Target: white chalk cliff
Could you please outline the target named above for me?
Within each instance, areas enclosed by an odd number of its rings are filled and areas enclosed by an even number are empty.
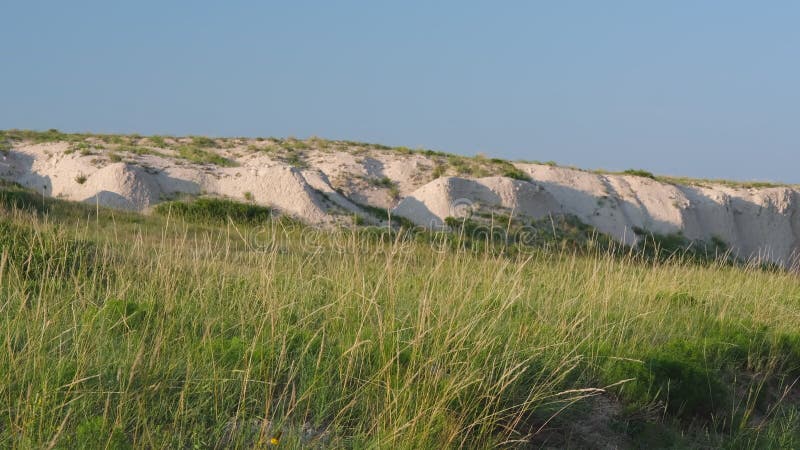
[[[0,177],[50,196],[128,210],[147,211],[152,205],[179,195],[214,195],[267,205],[315,224],[332,224],[358,213],[373,223],[383,223],[374,213],[377,206],[422,226],[440,226],[463,201],[503,210],[518,217],[542,218],[550,214],[569,214],[628,245],[636,241],[635,227],[662,234],[680,233],[692,240],[722,239],[740,258],[759,258],[785,265],[793,264],[800,253],[800,191],[792,186],[753,188],[701,181],[685,184],[669,183],[641,176],[605,174],[541,164],[499,162],[482,158],[470,159],[472,175],[461,173],[452,156],[333,141],[310,140],[287,150],[288,142],[275,140],[230,139],[206,150],[224,157],[232,163],[225,166],[184,160],[175,148],[192,143],[191,138],[168,138],[168,145],[155,146],[145,138],[130,138],[128,147],[106,143],[88,136],[80,152],[75,150],[75,141],[42,143],[16,141],[0,160]],[[501,176],[510,168],[529,177],[530,181]],[[138,145],[140,150],[132,153],[130,145]]]
[[[599,174],[574,169],[534,164],[516,164],[532,178],[527,182],[494,177],[469,180],[458,178],[445,178],[434,180],[405,197],[394,210],[396,214],[404,216],[421,225],[440,225],[447,216],[453,215],[448,206],[464,198],[486,206],[498,206],[520,217],[542,218],[550,213],[570,214],[621,242],[632,245],[637,239],[634,227],[661,234],[682,233],[687,239],[708,241],[714,238],[722,239],[741,259],[757,258],[785,265],[792,265],[800,254],[800,191],[791,187],[745,188],[717,184],[689,185],[671,184],[640,176]]]

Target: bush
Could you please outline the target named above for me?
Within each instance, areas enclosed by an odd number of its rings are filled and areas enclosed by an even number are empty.
[[[237,202],[225,199],[209,198],[202,198],[192,201],[171,201],[158,204],[155,208],[156,213],[162,215],[170,215],[182,218],[187,221],[198,222],[210,222],[214,223],[225,222],[229,219],[238,223],[248,223],[253,224],[267,221],[271,216],[272,210],[267,207]]]

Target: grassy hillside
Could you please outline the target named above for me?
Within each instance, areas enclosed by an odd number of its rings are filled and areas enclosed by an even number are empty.
[[[12,186],[2,190],[0,292],[0,448],[387,448],[664,447],[800,448],[800,288],[796,274],[713,262],[622,253],[601,245],[584,245],[579,252],[566,244],[499,252],[494,245],[454,245],[455,236],[409,235],[374,229],[320,231],[240,206],[163,209],[159,215],[143,216],[42,198]]]

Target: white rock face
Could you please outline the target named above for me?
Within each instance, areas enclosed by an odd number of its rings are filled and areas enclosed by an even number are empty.
[[[217,177],[211,177],[204,183],[203,187],[206,192],[241,200],[245,199],[245,193],[249,192],[253,201],[260,204],[269,205],[313,223],[324,223],[327,217],[326,210],[321,200],[319,193],[310,186],[300,171],[286,164],[272,164],[259,167],[233,168],[221,168],[216,171]]]
[[[155,178],[140,167],[132,166],[120,162],[101,168],[89,176],[84,183],[80,185],[79,192],[70,192],[70,196],[84,197],[81,201],[114,208],[137,211],[143,210],[158,202],[161,193],[161,189]]]
[[[530,182],[495,176],[475,179],[449,176],[434,179],[434,167],[446,167],[447,157],[417,153],[355,149],[307,149],[304,167],[294,167],[269,152],[248,150],[248,143],[232,148],[211,150],[235,161],[237,167],[222,167],[210,164],[196,164],[181,158],[168,148],[139,155],[125,154],[123,158],[110,158],[107,149],[92,149],[82,154],[65,142],[41,144],[21,143],[0,157],[0,177],[20,184],[45,195],[127,210],[145,211],[158,202],[181,195],[213,195],[267,205],[316,225],[324,225],[349,220],[352,214],[370,215],[361,204],[390,209],[392,213],[427,227],[441,227],[448,216],[459,216],[459,209],[470,203],[518,217],[540,218],[550,214],[571,214],[625,244],[636,243],[635,227],[663,234],[682,232],[688,239],[723,239],[741,258],[759,258],[789,266],[800,256],[800,192],[792,187],[750,189],[704,183],[700,185],[677,185],[636,176],[599,174],[574,169],[535,164],[514,164],[532,178]],[[381,223],[381,219],[374,216],[370,223]]]
[[[458,217],[461,212],[457,209],[471,205],[482,205],[495,208],[501,208],[516,216],[539,218],[551,213],[561,213],[563,209],[554,196],[537,184],[504,177],[488,177],[475,180],[455,177],[444,177],[433,181],[415,191],[400,202],[391,212],[409,219],[418,225],[429,227],[441,227],[446,217]]]
[[[164,157],[150,156],[143,158],[143,166],[122,162],[112,163],[67,151],[68,143],[56,143],[21,146],[10,153],[0,165],[0,177],[16,182],[46,195],[120,209],[143,211],[162,200],[182,194],[192,195],[205,194],[232,198],[244,201],[246,196],[254,202],[275,207],[286,213],[316,224],[323,224],[331,221],[319,191],[333,191],[324,178],[314,178],[316,186],[311,186],[300,171],[284,163],[259,157],[236,168],[192,164]]]
[[[446,217],[453,216],[450,206],[462,199],[513,210],[515,215],[538,218],[550,212],[571,214],[622,242],[633,245],[637,238],[633,230],[637,227],[661,234],[682,233],[689,239],[709,240],[714,237],[724,240],[739,257],[746,259],[757,258],[789,266],[796,262],[800,253],[800,191],[787,187],[754,189],[736,188],[718,185],[705,187],[668,184],[647,178],[627,175],[603,175],[573,169],[531,164],[516,164],[533,178],[531,183],[501,178],[488,178],[476,180],[449,178],[438,179],[416,190],[400,202],[393,212],[423,226],[440,226]]]

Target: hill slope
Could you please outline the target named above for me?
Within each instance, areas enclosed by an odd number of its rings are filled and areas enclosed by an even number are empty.
[[[186,206],[144,215],[54,199],[3,182],[0,193],[0,448],[217,448],[389,448],[410,449],[429,448],[800,448],[800,286],[795,273],[671,258],[661,263],[629,253],[535,249],[529,252],[496,251],[491,246],[463,245],[458,234],[359,227],[313,227],[272,215],[268,208],[212,198],[175,203]],[[522,182],[486,176],[476,181],[448,177],[435,183],[431,191],[474,190],[476,201],[499,200],[502,207],[528,207],[515,201],[515,192],[543,207],[555,207],[556,196]],[[128,186],[157,186],[144,170],[108,165]]]
[[[643,230],[664,235],[680,234],[690,241],[722,241],[738,258],[763,260],[794,267],[800,252],[800,191],[793,186],[738,185],[727,182],[657,179],[646,174],[606,174],[544,164],[516,163],[495,159],[462,157],[430,151],[421,151],[342,141],[187,137],[183,138],[69,134],[8,130],[0,135],[6,154],[0,162],[0,176],[46,195],[118,208],[145,211],[158,202],[182,196],[219,196],[267,205],[316,225],[343,223],[358,215],[364,223],[383,224],[388,210],[422,227],[442,227],[448,217],[463,214],[458,208],[466,205],[474,217],[511,216],[524,222],[554,215],[570,215],[625,244],[636,244]]]

